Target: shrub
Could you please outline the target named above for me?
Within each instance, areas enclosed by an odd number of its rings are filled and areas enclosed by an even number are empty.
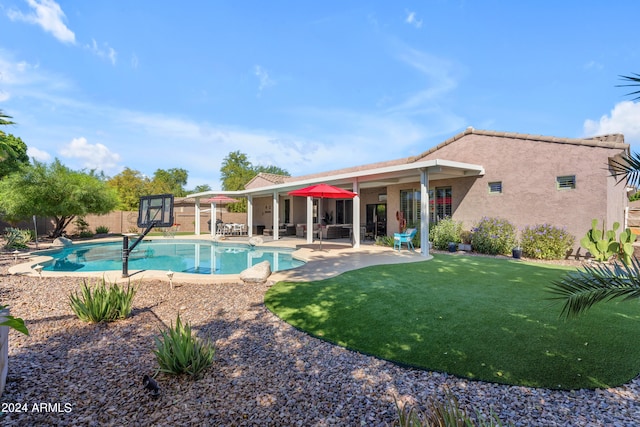
[[[94,236],[94,235],[91,231],[87,230],[82,230],[84,231],[80,231],[79,236],[81,238],[89,238]]]
[[[92,290],[87,281],[83,281],[83,283],[80,296],[77,292],[69,295],[70,305],[72,309],[79,319],[86,322],[98,323],[103,321],[109,322],[125,318],[131,313],[132,301],[137,289],[133,286],[121,287],[114,283],[107,288],[104,277],[102,281]]]
[[[393,247],[394,245],[394,238],[391,236],[377,236],[376,239],[375,243],[376,245]]]
[[[521,235],[521,248],[525,257],[540,259],[559,259],[563,258],[568,250],[572,248],[576,239],[564,229],[547,224],[525,227]]]
[[[108,234],[109,232],[109,227],[102,225],[98,226],[97,226],[95,230],[96,234]]]
[[[173,325],[166,331],[161,331],[161,336],[155,338],[156,349],[153,351],[159,365],[160,371],[171,374],[180,374],[185,373],[197,378],[206,369],[212,364],[215,353],[215,347],[207,341],[203,341],[193,336],[189,323],[182,324],[179,314],[174,327]]]
[[[23,249],[27,248],[27,243],[32,240],[33,233],[29,230],[22,230],[17,228],[7,227],[5,230],[5,248],[10,249]]]
[[[471,242],[475,251],[487,254],[510,254],[516,243],[516,231],[515,226],[505,219],[484,217],[473,230],[472,240]]]
[[[436,249],[447,249],[449,242],[457,243],[461,243],[462,223],[455,221],[452,218],[448,217],[441,220],[432,228],[431,235],[433,244]]]
[[[470,416],[461,408],[455,396],[447,392],[443,402],[437,401],[433,399],[429,399],[425,410],[421,410],[414,406],[405,404],[401,405],[395,402],[398,416],[398,420],[392,425],[400,427],[423,427],[433,426],[450,427],[464,426],[471,427],[475,426],[482,427],[503,426],[501,420],[492,411],[490,417],[485,417],[475,410],[475,417]]]

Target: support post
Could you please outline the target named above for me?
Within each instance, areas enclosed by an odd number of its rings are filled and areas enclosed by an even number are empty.
[[[428,168],[424,168],[420,170],[420,193],[421,212],[420,231],[421,256],[429,257],[429,214],[430,216],[429,207],[429,193],[428,191],[429,187]]]

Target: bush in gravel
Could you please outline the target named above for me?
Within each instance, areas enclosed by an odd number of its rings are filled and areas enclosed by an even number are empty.
[[[17,228],[7,227],[5,230],[5,248],[10,249],[24,249],[28,248],[27,243],[34,239],[32,237],[32,232],[28,230],[22,230]]]
[[[472,427],[476,426],[481,427],[498,427],[503,425],[500,419],[492,412],[490,417],[486,418],[475,410],[475,417],[469,416],[460,406],[455,396],[447,393],[443,402],[431,399],[428,402],[425,410],[421,410],[412,405],[401,405],[395,402],[398,416],[398,420],[392,425],[400,427],[428,427],[432,426],[447,427],[456,427],[461,426]]]
[[[494,255],[499,254],[510,254],[517,241],[516,237],[517,235],[515,226],[505,219],[484,217],[473,230],[472,239],[471,243],[476,252]]]
[[[107,288],[104,277],[93,289],[86,280],[82,283],[81,294],[75,293],[69,295],[70,305],[72,309],[79,319],[86,322],[99,323],[97,322],[109,322],[125,318],[131,313],[132,301],[137,290],[135,286],[128,285],[125,287],[121,287],[114,283]]]
[[[458,243],[462,241],[461,237],[462,229],[462,222],[458,222],[449,217],[447,217],[439,221],[431,230],[431,237],[434,247],[441,250],[447,249],[449,242]]]
[[[161,331],[161,335],[155,338],[156,347],[154,352],[161,371],[170,374],[179,374],[186,373],[197,379],[212,363],[215,353],[215,347],[207,341],[200,340],[192,334],[189,323],[182,323],[179,314],[174,327],[173,325],[165,331]]]
[[[96,227],[95,232],[97,234],[108,234],[110,230],[108,226],[102,225]]]
[[[568,250],[573,247],[575,240],[574,236],[569,233],[564,229],[547,224],[543,224],[530,227],[530,226],[525,227],[521,235],[521,248],[525,257],[540,259],[560,259],[564,258]]]

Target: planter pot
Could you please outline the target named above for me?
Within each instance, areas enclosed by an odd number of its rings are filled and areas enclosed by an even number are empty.
[[[451,242],[448,244],[448,248],[449,252],[456,252],[457,250],[457,244],[452,242]]]
[[[5,387],[8,370],[8,344],[9,326],[0,326],[0,396],[2,395]],[[6,320],[5,316],[9,315],[9,310],[5,309],[5,310],[0,311],[0,322]]]
[[[512,249],[512,257],[515,259],[520,259],[522,256],[522,249],[514,249],[516,248]]]
[[[458,250],[465,251],[471,251],[472,249],[471,244],[467,244],[462,243],[458,244]]]

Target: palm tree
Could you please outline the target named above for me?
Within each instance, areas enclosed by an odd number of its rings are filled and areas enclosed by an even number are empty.
[[[633,76],[619,76],[625,81],[629,82],[629,84],[619,85],[616,86],[619,87],[636,87],[640,86],[640,74],[633,73],[632,72]],[[627,96],[632,95],[636,95],[640,94],[640,90],[633,92],[627,94]],[[634,101],[640,99],[640,95],[633,99]]]
[[[591,266],[584,266],[582,270],[568,274],[558,281],[552,282],[552,287],[548,290],[558,296],[552,299],[565,300],[561,313],[561,317],[575,317],[586,311],[596,303],[616,299],[628,300],[640,298],[640,262],[637,258],[633,258],[631,264],[615,263],[611,266],[604,264],[598,264]]]
[[[554,299],[564,300],[564,305],[560,315],[568,318],[576,316],[584,312],[598,302],[620,299],[626,300],[640,298],[640,262],[637,258],[633,258],[630,264],[616,262],[612,265],[584,266],[582,270],[568,274],[561,279],[553,282],[549,291],[557,295]],[[612,160],[613,175],[618,178],[618,182],[626,181],[627,185],[637,187],[640,183],[640,153],[625,153],[617,160]],[[628,87],[640,87],[640,75],[632,72],[633,76],[619,76],[630,84],[617,86]],[[640,90],[626,94],[629,95],[638,95]],[[634,98],[634,101],[640,99],[640,95]]]

